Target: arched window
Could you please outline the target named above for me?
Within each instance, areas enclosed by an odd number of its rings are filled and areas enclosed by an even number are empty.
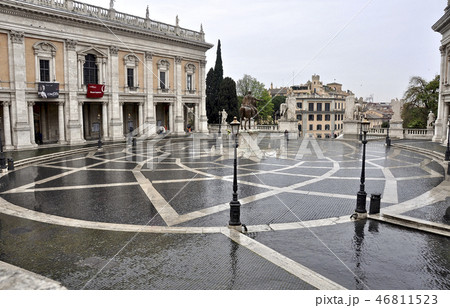
[[[95,55],[91,54],[87,54],[85,57],[85,61],[83,69],[84,77],[84,83],[85,85],[90,84],[98,84],[98,73],[97,60]]]
[[[317,125],[317,130],[322,130],[322,125],[320,124]]]
[[[328,131],[330,130],[330,125],[328,124],[325,125],[325,130]]]

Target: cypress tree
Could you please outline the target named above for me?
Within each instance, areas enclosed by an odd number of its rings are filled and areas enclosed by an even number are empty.
[[[214,69],[211,68],[208,73],[206,79],[206,96],[207,94],[206,103],[207,115],[209,123],[219,123],[220,120],[218,112],[223,109],[219,102],[219,94],[220,86],[222,82],[223,78],[223,69],[221,53],[221,44],[219,39],[216,55],[216,60]]]
[[[227,120],[228,124],[232,120],[234,116],[238,117],[238,99],[236,91],[236,84],[234,80],[229,77],[223,78],[220,88],[218,98],[219,105],[221,110],[225,109],[228,114]]]
[[[209,124],[210,123],[214,123],[213,120],[213,116],[215,101],[215,94],[214,96],[215,90],[214,92],[215,84],[214,86],[215,78],[214,70],[212,67],[208,72],[206,78],[206,111]]]

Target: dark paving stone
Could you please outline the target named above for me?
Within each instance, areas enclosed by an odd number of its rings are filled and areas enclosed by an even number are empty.
[[[258,163],[260,164],[247,165],[243,166],[241,165],[238,167],[248,169],[256,172],[261,171],[272,171],[288,167],[285,165],[281,165],[262,163]],[[284,172],[286,172],[286,170],[281,171]],[[265,160],[261,161],[264,162],[264,161]],[[291,169],[286,169],[289,170]]]
[[[122,153],[108,153],[98,152],[94,155],[99,158],[110,159],[115,159],[119,158],[126,157],[126,154],[121,152]]]
[[[134,169],[137,165],[136,163],[130,162],[106,162],[106,163],[95,166],[96,169],[123,169],[130,170]]]
[[[233,191],[231,182],[219,180],[208,180],[206,181],[188,182],[184,183],[158,184],[153,185],[158,191],[172,206],[179,214],[185,214],[194,211],[210,207],[231,201]],[[268,190],[243,184],[239,184],[238,190],[239,198],[242,198],[263,192]]]
[[[258,175],[238,176],[238,180],[259,184],[277,187],[287,187],[299,183],[312,179],[310,177],[294,176],[287,175],[267,174],[256,174]]]
[[[440,202],[439,202],[417,209],[403,213],[401,214],[408,216],[416,218],[433,222],[445,224],[450,225],[450,220],[444,218],[447,208],[450,207],[450,197],[445,200]]]
[[[361,169],[340,169],[340,170],[333,174],[332,176],[339,177],[360,177],[361,173]],[[384,175],[381,169],[369,169],[365,168],[365,174],[366,178],[384,178]]]
[[[434,171],[438,172],[439,173],[444,176],[445,172],[445,170],[440,164],[435,161],[432,161],[432,162],[426,165],[428,167]]]
[[[168,172],[163,170],[159,171],[142,171],[142,174],[151,181],[162,180],[166,180],[185,179],[188,181],[192,179],[203,178],[207,177],[206,176],[196,173],[181,169],[182,170],[172,171]],[[168,184],[166,185],[170,185],[172,184]]]
[[[103,184],[118,183],[125,183],[136,182],[136,179],[132,173],[127,171],[108,171],[86,170],[81,170],[76,172],[54,180],[44,183],[36,185],[37,188],[60,187],[68,186],[89,185]]]
[[[230,176],[234,174],[234,169],[229,167],[223,168],[218,168],[216,167],[218,166],[206,169],[201,169],[202,172],[205,172],[212,175],[219,176]],[[241,170],[243,171],[239,170],[240,171],[237,171],[242,173],[247,171]]]
[[[327,160],[323,160],[321,161],[307,161],[301,166],[308,167],[324,167],[331,168],[333,167],[333,163]]]
[[[404,180],[397,182],[398,199],[399,203],[406,201],[421,195],[426,192],[430,190],[438,185],[442,182],[443,178],[431,178],[427,179]]]
[[[166,225],[160,217],[153,206],[139,186],[128,186],[126,187],[116,187],[89,189],[83,189],[59,191],[46,191],[3,195],[3,198],[12,203],[29,209],[58,216],[90,221],[130,224],[146,224],[151,220],[150,225]]]
[[[101,160],[89,158],[85,158],[74,160],[72,159],[74,158],[69,158],[68,160],[60,162],[55,163],[51,163],[51,165],[56,166],[60,166],[74,168],[80,168],[86,166],[88,166],[101,162]]]
[[[141,234],[137,236],[133,233],[103,231],[73,228],[45,224],[12,217],[0,214],[0,260],[23,268],[61,282],[65,287],[72,289],[117,290],[121,289],[132,290],[181,290],[192,289],[196,290],[225,289],[259,290],[263,289],[292,290],[314,289],[311,286],[261,257],[220,234]],[[32,230],[26,233],[14,233],[19,228]]]
[[[450,286],[450,260],[448,256],[448,248],[450,244],[450,239],[435,235],[401,228],[369,220],[364,220],[333,226],[285,231],[255,233],[252,237],[275,250],[309,268],[349,289],[367,289],[440,290],[448,290]]]
[[[183,170],[181,167],[176,164],[172,163],[168,163],[162,162],[164,163],[158,162],[154,162],[149,164],[144,164],[142,170],[148,169],[153,170],[161,170],[172,169]]]
[[[68,171],[66,170],[36,166],[31,166],[16,170],[7,174],[0,178],[0,192],[2,192],[25,185],[57,175]]]
[[[326,179],[316,183],[310,184],[303,187],[298,188],[298,190],[307,191],[311,191],[328,193],[350,195],[356,195],[360,188],[360,180],[358,179],[345,180],[341,179]],[[381,180],[367,180],[365,183],[365,190],[369,197],[371,193],[381,193],[384,191],[385,181]]]
[[[421,176],[429,176],[430,174],[419,167],[411,166],[410,167],[400,168],[391,168],[390,170],[393,175],[397,178],[402,177]]]

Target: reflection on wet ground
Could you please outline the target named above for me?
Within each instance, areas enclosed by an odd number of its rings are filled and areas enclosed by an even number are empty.
[[[141,143],[135,148],[118,147],[56,159],[18,169],[0,178],[0,197],[6,201],[9,209],[16,207],[32,210],[17,217],[0,213],[0,260],[57,280],[70,289],[314,289],[314,282],[302,280],[300,274],[292,273],[216,231],[203,232],[209,228],[226,227],[229,219],[228,205],[232,196],[233,165],[232,148],[225,142],[222,153],[216,139],[195,141],[179,138],[167,138],[155,143]],[[265,232],[250,232],[249,237],[348,289],[448,289],[449,259],[447,238],[370,221],[333,224],[333,218],[349,216],[353,213],[360,180],[361,146],[354,142],[321,141],[302,147],[302,140],[291,140],[286,148],[279,139],[262,139],[260,144],[264,151],[262,157],[251,156],[245,149],[240,149],[238,175],[241,206],[241,221],[248,226],[264,226]],[[382,142],[370,141],[367,148],[366,190],[368,194],[382,193],[382,209],[413,199],[431,190],[444,181],[444,167],[423,155],[393,148],[386,149]],[[448,198],[402,213],[409,216],[444,223],[442,216],[450,202]],[[115,226],[137,225],[158,227],[158,233],[136,233],[120,232]],[[309,220],[311,228],[288,228],[290,224]],[[97,230],[83,221],[107,223]],[[79,227],[67,227],[66,219],[75,219]],[[33,216],[33,211],[48,215],[48,219]],[[283,226],[280,230],[270,229],[272,224]],[[318,222],[331,218],[329,223]]]

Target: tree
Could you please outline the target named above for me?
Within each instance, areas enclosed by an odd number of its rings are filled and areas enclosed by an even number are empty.
[[[258,113],[259,123],[264,124],[269,124],[273,123],[273,117],[272,119],[274,107],[272,99],[267,89],[263,89],[260,99],[262,101],[258,101],[257,105]]]
[[[219,94],[220,86],[222,82],[223,78],[223,69],[221,53],[221,44],[219,39],[216,55],[215,67],[210,69],[207,75],[206,82],[206,104],[208,123],[219,123],[220,119],[218,112],[223,109],[219,104]]]
[[[237,81],[237,92],[238,96],[244,96],[250,91],[251,91],[253,96],[259,99],[262,97],[262,93],[265,88],[264,84],[260,82],[255,78],[249,75],[245,74],[244,74],[243,78]]]
[[[272,98],[273,106],[273,119],[275,119],[275,115],[280,109],[281,104],[286,102],[286,97],[284,96],[276,96]]]
[[[222,106],[220,110],[224,109],[228,113],[227,122],[228,123],[233,120],[233,116],[239,117],[238,112],[238,98],[236,92],[236,84],[234,80],[229,77],[225,77],[220,85],[219,96],[218,94],[219,100],[218,98],[219,104],[217,105]]]
[[[434,79],[428,82],[420,76],[415,76],[410,79],[409,85],[404,94],[405,103],[404,103],[402,112],[403,126],[413,128],[426,128],[427,118],[430,111],[431,111],[436,115],[438,106],[439,90],[439,74]]]

